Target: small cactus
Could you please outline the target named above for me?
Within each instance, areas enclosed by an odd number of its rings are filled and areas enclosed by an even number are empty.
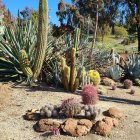
[[[46,105],[40,109],[40,113],[41,117],[46,118],[44,117],[49,118],[54,117],[58,117],[60,109],[60,108],[51,104],[48,104]]]
[[[61,105],[61,110],[65,115],[69,117],[73,117],[81,113],[82,108],[81,107],[81,106],[77,100],[73,98],[69,98],[69,99],[64,100]]]
[[[85,113],[85,117],[88,119],[90,119],[95,120],[96,118],[97,117],[98,117],[101,111],[101,110],[96,107],[93,105],[85,105],[83,108],[83,109]]]
[[[124,81],[124,88],[126,89],[130,89],[131,88],[133,84],[131,80],[127,79]]]
[[[98,102],[99,98],[99,97],[96,87],[95,87],[91,85],[88,85],[84,86],[84,87],[82,91],[82,100],[84,104],[91,105],[89,104],[94,105]]]
[[[95,86],[99,85],[101,80],[100,75],[98,72],[99,71],[93,70],[91,70],[88,72],[88,76],[90,77],[91,83],[92,81],[94,86]]]

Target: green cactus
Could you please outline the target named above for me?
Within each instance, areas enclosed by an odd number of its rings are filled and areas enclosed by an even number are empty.
[[[75,33],[74,42],[74,47],[77,51],[78,45],[79,47],[80,36],[81,30],[78,28],[77,28]]]
[[[47,41],[48,29],[48,1],[44,0],[40,0],[39,7],[39,17],[38,30],[37,41],[37,45],[35,46],[39,47],[37,49],[36,61],[34,67],[33,76],[33,80],[36,80],[40,73],[43,63],[45,56],[46,49],[47,45]]]
[[[24,74],[29,78],[31,78],[33,75],[33,73],[30,67],[30,60],[29,62],[27,54],[25,50],[20,50],[19,55],[18,53],[18,57],[20,64],[20,66]]]
[[[71,53],[71,63],[70,76],[70,84],[69,82],[70,86],[70,91],[74,92],[73,91],[73,87],[75,82],[76,74],[76,49],[74,48],[72,48]]]

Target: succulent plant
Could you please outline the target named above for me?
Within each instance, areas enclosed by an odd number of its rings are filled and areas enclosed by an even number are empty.
[[[96,87],[95,87],[91,85],[87,85],[83,87],[82,94],[82,100],[84,104],[88,105],[92,104],[90,105],[94,105],[99,101],[99,97]]]
[[[46,105],[40,109],[40,113],[41,117],[45,118],[45,117],[49,118],[54,117],[55,118],[59,116],[60,108],[58,106],[50,104],[48,104]]]
[[[101,110],[93,105],[86,105],[82,107],[84,108],[83,109],[85,113],[85,117],[89,119],[95,120],[96,118],[97,117],[98,117],[101,111]]]
[[[35,81],[38,77],[41,71],[42,67],[45,57],[47,47],[48,31],[48,0],[47,1],[45,0],[40,0],[39,3],[39,18],[38,27],[37,42],[36,47],[37,45],[37,49],[36,53],[37,53],[34,66],[33,77],[33,81]]]
[[[100,75],[98,72],[99,71],[94,70],[90,70],[88,73],[88,75],[90,78],[91,82],[93,82],[93,85],[97,86],[98,85],[99,85],[101,80]]]
[[[73,98],[69,98],[69,99],[64,100],[61,105],[61,110],[65,115],[69,117],[73,117],[79,114],[80,114],[82,109],[80,104],[77,100]]]
[[[131,80],[127,79],[126,79],[123,84],[124,84],[124,88],[126,89],[130,89],[132,87],[133,83]]]

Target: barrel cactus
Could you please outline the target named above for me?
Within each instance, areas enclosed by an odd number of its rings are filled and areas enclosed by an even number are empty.
[[[126,89],[130,89],[132,87],[133,83],[131,80],[127,79],[124,81],[124,88]]]
[[[88,75],[90,78],[91,82],[93,82],[93,85],[97,86],[98,85],[99,85],[101,80],[100,75],[98,72],[99,71],[94,70],[90,70],[88,73]]]
[[[69,99],[64,100],[61,105],[61,111],[68,117],[73,117],[81,113],[82,108],[81,107],[81,106],[77,100],[73,98],[69,98]]]
[[[39,7],[39,19],[38,28],[37,43],[37,52],[36,59],[34,67],[34,71],[33,80],[35,81],[39,75],[42,67],[46,52],[47,43],[48,29],[48,1],[44,0],[40,0]]]
[[[82,100],[84,104],[89,105],[94,105],[99,101],[99,97],[96,87],[95,87],[91,85],[87,85],[83,87],[82,94]]]

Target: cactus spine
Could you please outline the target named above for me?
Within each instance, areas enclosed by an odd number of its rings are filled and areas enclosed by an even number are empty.
[[[20,66],[24,74],[29,78],[31,78],[33,75],[33,73],[30,67],[30,60],[29,62],[27,54],[25,50],[20,50],[19,55],[18,53],[18,57],[20,64]]]
[[[37,43],[37,48],[38,46],[37,50],[36,61],[35,60],[34,71],[33,80],[36,80],[40,73],[43,63],[45,56],[47,44],[48,27],[48,1],[44,0],[40,0],[39,7],[39,17],[38,28]]]

